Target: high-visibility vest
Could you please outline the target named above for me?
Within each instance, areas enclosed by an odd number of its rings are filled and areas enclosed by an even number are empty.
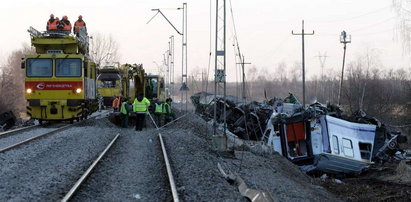
[[[127,115],[127,111],[126,106],[127,102],[123,102],[121,105],[120,113],[125,114],[123,115]]]
[[[143,98],[143,100],[142,101],[138,101],[137,97],[134,101],[133,106],[133,111],[136,112],[146,112],[150,103],[150,102],[147,98]]]
[[[83,21],[79,21],[77,20],[74,25],[74,32],[79,32],[80,28],[81,27],[85,27],[85,22]]]
[[[172,112],[171,105],[168,103],[164,103],[165,107],[164,108],[164,113],[167,114],[171,114]]]
[[[57,26],[58,20],[55,19],[53,22],[47,21],[47,26],[48,30],[57,30],[58,29]]]
[[[72,26],[71,23],[66,24],[64,20],[60,22],[63,24],[63,31],[71,31]]]
[[[164,106],[163,104],[159,104],[155,103],[155,111],[153,112],[157,113],[161,113],[159,114],[164,113],[164,108],[163,110]]]
[[[120,97],[118,97],[114,99],[112,103],[112,107],[114,108],[118,108],[120,104],[120,100],[121,102]]]

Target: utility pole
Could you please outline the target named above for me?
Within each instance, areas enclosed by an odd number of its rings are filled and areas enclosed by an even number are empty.
[[[327,57],[329,57],[326,52],[323,54],[322,54],[319,52],[317,56],[314,57],[318,57],[320,62],[321,72],[321,84],[320,82],[321,86],[320,88],[321,98],[323,99],[325,98],[325,94],[324,79],[324,72],[325,64]]]
[[[304,20],[302,20],[302,32],[300,33],[294,33],[292,30],[292,35],[301,35],[302,37],[302,74],[303,92],[303,108],[305,108],[305,102],[306,104],[305,95],[305,49],[304,45],[305,43],[304,41],[305,35],[314,35],[314,31],[311,32],[313,33],[305,33],[304,28]]]
[[[174,95],[174,35],[171,35],[170,38],[170,52],[169,50],[170,58],[170,79],[171,89],[171,93],[169,93]]]
[[[321,79],[323,79],[324,75],[325,62],[326,62],[327,57],[329,57],[326,52],[323,54],[322,54],[319,52],[317,56],[314,57],[318,57],[320,62],[321,72]]]
[[[157,11],[157,12],[147,23],[147,24],[153,20],[158,14],[161,14],[165,19],[173,28],[178,34],[182,36],[182,79],[181,81],[182,85],[180,89],[181,93],[181,103],[183,103],[184,99],[184,93],[183,93],[185,90],[185,99],[186,97],[185,103],[186,113],[187,111],[187,96],[187,91],[189,91],[189,89],[187,86],[187,56],[187,3],[183,3],[183,7],[177,8],[177,10],[181,10],[183,11],[182,26],[182,32],[179,31],[162,12],[160,9],[152,9],[152,11]],[[173,47],[172,48],[174,49],[174,40],[172,40]],[[183,104],[181,104],[181,112],[183,109]],[[173,58],[174,56],[174,51],[173,52]],[[174,39],[174,37],[171,38]]]
[[[246,64],[252,64],[250,63],[246,63],[244,57],[244,55],[240,56],[241,63],[236,63],[239,64],[240,64],[242,68],[242,96],[244,104],[246,103],[246,92],[245,77],[245,68],[244,68]]]
[[[216,0],[216,18],[215,53],[215,80],[214,84],[215,90],[215,95],[214,100],[217,101],[217,95],[219,95],[221,90],[223,91],[223,101],[224,99],[223,114],[224,119],[223,132],[225,138],[226,136],[226,103],[226,50],[226,0]],[[217,134],[217,104],[215,101],[214,108],[214,124],[213,122],[214,136],[218,135]]]
[[[341,74],[339,90],[338,97],[338,105],[341,105],[341,96],[343,84],[344,76],[344,67],[345,63],[346,49],[346,45],[347,43],[351,43],[351,35],[348,35],[347,37],[347,33],[344,31],[342,31],[340,37],[340,43],[344,44],[343,49],[344,49],[343,56],[342,70]]]

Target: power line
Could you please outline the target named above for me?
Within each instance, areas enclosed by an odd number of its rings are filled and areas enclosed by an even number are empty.
[[[326,23],[331,23],[345,21],[356,19],[373,14],[386,10],[387,8],[391,8],[391,5],[387,6],[371,11],[364,14],[359,15],[351,17],[340,19],[331,20],[321,21],[315,21],[313,22]]]

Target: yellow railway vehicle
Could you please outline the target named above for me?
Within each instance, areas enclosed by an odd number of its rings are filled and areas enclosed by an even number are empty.
[[[25,96],[28,102],[27,113],[32,118],[40,121],[61,120],[68,120],[71,122],[85,118],[92,113],[97,110],[96,87],[96,64],[89,59],[88,52],[88,36],[82,29],[77,37],[66,33],[50,32],[40,32],[31,27],[28,31],[30,32],[32,46],[36,48],[36,54],[30,55],[26,55],[22,63],[22,68],[26,69],[25,86]]]
[[[127,96],[125,93],[127,88],[124,82],[123,81],[124,79],[128,80],[125,78],[123,78],[123,74],[120,68],[112,67],[103,67],[101,70],[100,68],[98,72],[97,83],[97,90],[100,96],[102,96],[103,100],[104,106],[112,106],[112,102],[115,97],[123,97]]]

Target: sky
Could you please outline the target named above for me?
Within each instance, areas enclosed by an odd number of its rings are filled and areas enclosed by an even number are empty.
[[[397,22],[396,15],[392,8],[392,0],[290,0],[284,1],[262,0],[232,0],[232,11],[241,50],[246,60],[260,72],[267,72],[266,78],[276,74],[275,69],[279,63],[285,62],[290,69],[296,62],[301,62],[301,36],[293,36],[290,31],[301,32],[301,21],[305,19],[305,31],[310,32],[314,30],[315,34],[306,38],[305,50],[307,77],[318,76],[321,70],[318,55],[327,53],[325,65],[326,71],[341,71],[343,47],[338,39],[342,29],[352,36],[352,43],[347,45],[347,61],[354,61],[357,56],[365,53],[368,49],[379,53],[380,60],[384,68],[409,68],[409,55],[405,54],[396,27]],[[175,35],[175,74],[181,76],[181,38],[169,24],[159,15],[148,24],[148,20],[156,13],[150,9],[161,8],[163,12],[177,28],[181,31],[182,11],[174,9],[182,6],[183,2],[187,2],[188,8],[188,68],[189,76],[193,75],[199,78],[202,70],[208,69],[210,62],[211,74],[214,68],[213,58],[209,61],[209,51],[214,52],[214,40],[212,36],[210,49],[210,35],[214,36],[215,0],[116,0],[91,0],[52,1],[48,0],[15,0],[2,2],[0,9],[0,25],[2,29],[0,40],[0,66],[4,65],[7,55],[24,44],[31,44],[27,29],[31,26],[41,31],[45,30],[46,23],[51,13],[60,17],[67,14],[73,25],[78,15],[82,15],[90,33],[100,33],[110,35],[119,43],[120,63],[142,63],[147,70],[154,73],[159,69],[155,63],[162,65],[163,54],[167,49],[170,35]],[[233,22],[230,10],[230,1],[227,1],[227,75],[229,81],[236,81],[235,55],[233,45]]]

